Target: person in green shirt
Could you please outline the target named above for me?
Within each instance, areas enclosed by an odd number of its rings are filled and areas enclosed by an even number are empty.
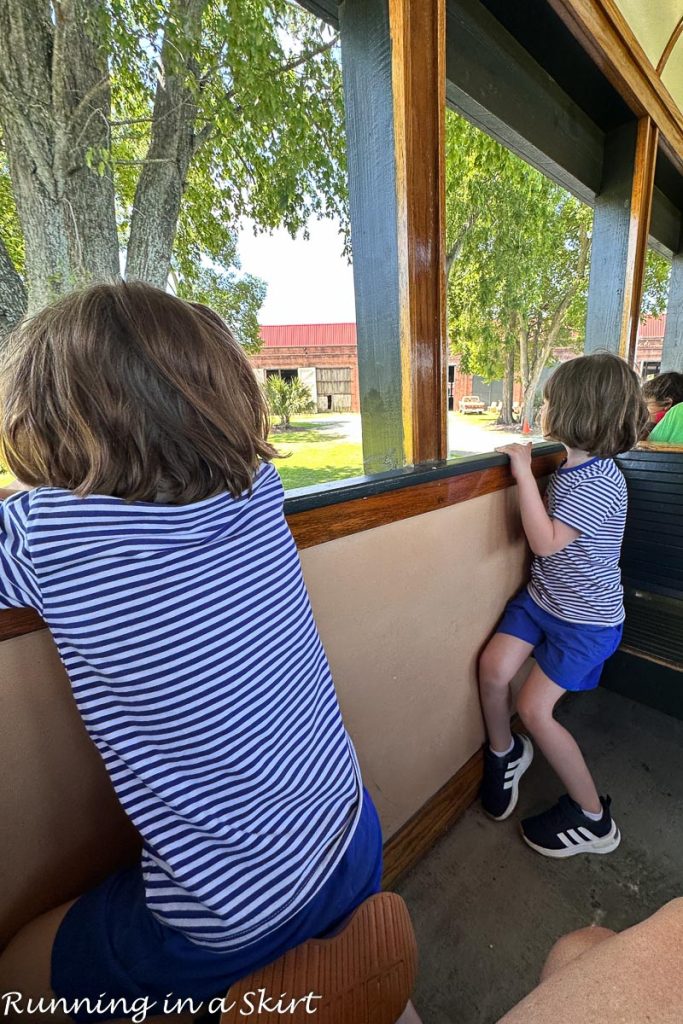
[[[683,403],[679,403],[671,408],[654,428],[648,436],[648,441],[655,443],[683,445]]]
[[[643,394],[653,426],[647,438],[648,442],[660,444],[683,444],[683,373],[671,371],[659,375],[643,385]]]

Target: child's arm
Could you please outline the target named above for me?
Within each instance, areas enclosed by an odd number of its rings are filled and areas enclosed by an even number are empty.
[[[511,444],[495,449],[510,456],[511,470],[517,482],[523,527],[532,551],[535,555],[542,557],[552,555],[563,549],[580,536],[580,531],[548,515],[531,468],[531,444]]]

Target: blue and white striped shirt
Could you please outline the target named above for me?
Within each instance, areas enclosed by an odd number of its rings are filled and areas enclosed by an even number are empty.
[[[548,515],[580,531],[580,536],[562,550],[552,555],[533,559],[528,590],[531,597],[541,608],[563,620],[576,623],[610,626],[619,625],[624,620],[623,592],[619,562],[627,509],[627,492],[625,479],[613,459],[593,458],[573,468],[560,467],[552,476],[546,494]]]
[[[222,952],[247,945],[286,922],[318,892],[341,858],[352,837],[362,805],[360,775],[354,749],[343,725],[327,661],[315,626],[295,545],[283,513],[283,486],[273,465],[261,465],[250,493],[235,501],[227,492],[184,507],[126,501],[105,495],[79,498],[64,489],[40,488],[12,496],[0,505],[0,607],[34,606],[49,625],[70,679],[80,715],[104,762],[121,803],[144,839],[142,861],[148,907],[158,919],[200,945]]]

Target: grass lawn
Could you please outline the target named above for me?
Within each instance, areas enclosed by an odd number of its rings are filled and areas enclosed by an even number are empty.
[[[315,485],[335,480],[363,475],[362,448],[360,442],[351,441],[340,424],[326,416],[322,417],[294,417],[289,431],[273,431],[270,436],[271,443],[286,457],[274,462],[281,476],[286,490]]]
[[[448,415],[458,421],[473,423],[474,425],[485,426],[496,423],[498,419],[499,413],[497,410],[488,410],[481,414],[472,413],[466,414],[451,411]]]

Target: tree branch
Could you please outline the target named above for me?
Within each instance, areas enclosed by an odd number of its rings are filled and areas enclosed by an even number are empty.
[[[303,53],[279,66],[274,73],[275,76],[288,71],[293,70],[317,56],[333,48],[339,40],[339,36],[335,35],[329,42],[322,44],[312,50]]]
[[[463,229],[446,254],[446,282],[448,283],[450,279],[450,273],[455,262],[458,258],[464,244],[467,233],[471,230],[479,216],[479,211],[472,211],[469,216]]]
[[[70,115],[70,127],[74,126],[81,113],[90,102],[97,94],[100,91],[109,87],[111,83],[108,75],[92,86],[80,100]],[[92,110],[88,115],[89,119],[92,115]],[[99,108],[94,112],[99,113]]]
[[[158,158],[149,158],[134,159],[128,160],[115,159],[112,161],[115,166],[146,166],[152,164],[170,164],[175,163],[174,157]]]

